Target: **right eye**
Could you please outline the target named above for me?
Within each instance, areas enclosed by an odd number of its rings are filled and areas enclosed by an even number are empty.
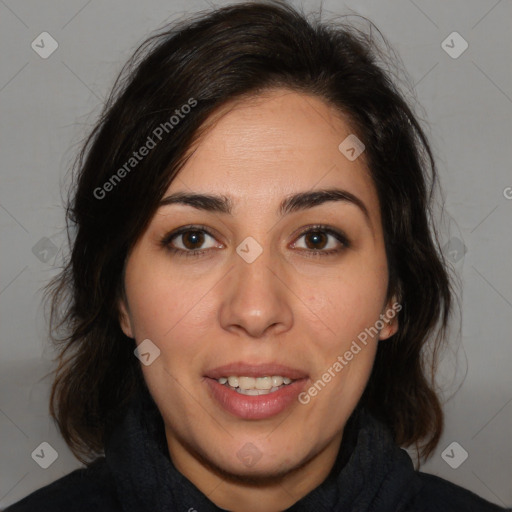
[[[201,226],[185,226],[165,235],[161,241],[161,245],[171,252],[180,256],[200,256],[216,245],[212,244],[203,249],[204,242],[209,238],[215,241],[215,238],[211,235],[207,229]]]

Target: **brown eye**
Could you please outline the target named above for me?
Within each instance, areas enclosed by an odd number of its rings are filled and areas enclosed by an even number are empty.
[[[314,250],[317,249],[323,249],[327,243],[329,237],[325,233],[312,231],[305,235],[306,246],[310,249]]]
[[[199,231],[189,231],[181,235],[184,247],[190,250],[200,249],[204,241],[205,237],[203,232]]]
[[[310,226],[309,229],[304,230],[292,247],[304,250],[305,254],[309,254],[315,256],[327,256],[339,253],[350,246],[348,239],[343,233],[326,226],[317,225],[319,226]],[[302,243],[298,241],[303,240]]]
[[[200,226],[185,226],[166,235],[160,242],[161,246],[173,253],[182,256],[200,256],[206,253],[211,249],[218,248],[222,248],[222,244],[219,244],[213,235],[211,235],[207,229]]]

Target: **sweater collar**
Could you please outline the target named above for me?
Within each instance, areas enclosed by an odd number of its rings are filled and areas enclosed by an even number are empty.
[[[363,408],[358,406],[346,424],[339,454],[330,473],[323,483],[288,509],[288,512],[311,512],[339,510],[351,510],[381,512],[396,510],[416,489],[415,473],[410,459],[406,452],[395,445],[390,430]],[[216,506],[174,467],[169,457],[162,418],[148,391],[144,390],[135,396],[108,437],[105,450],[106,460],[116,483],[118,495],[126,512],[162,512],[170,510],[197,510],[203,512],[218,512],[222,510]]]

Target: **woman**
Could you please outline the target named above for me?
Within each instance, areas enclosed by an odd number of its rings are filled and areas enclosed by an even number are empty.
[[[447,481],[416,471],[402,446],[414,445],[423,459],[433,453],[442,432],[443,414],[429,371],[421,356],[427,346],[434,356],[443,344],[452,304],[451,284],[434,234],[429,227],[430,199],[437,175],[428,142],[415,117],[376,59],[378,51],[364,35],[348,27],[313,24],[281,1],[228,6],[154,36],[140,48],[116,85],[102,117],[82,151],[69,212],[70,228],[75,230],[69,264],[51,287],[53,329],[63,328],[62,347],[51,398],[51,410],[68,445],[87,466],[40,490],[8,509],[13,512],[40,510],[107,511],[222,510],[245,511],[493,511],[502,509]]]

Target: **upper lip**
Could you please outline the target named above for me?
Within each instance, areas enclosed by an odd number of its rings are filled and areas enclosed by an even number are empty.
[[[305,378],[308,376],[304,371],[297,369],[275,362],[256,364],[249,364],[242,362],[236,362],[217,367],[206,372],[204,376],[214,379],[218,379],[222,377],[237,376],[257,377],[272,376],[278,376],[287,377],[293,380]]]

